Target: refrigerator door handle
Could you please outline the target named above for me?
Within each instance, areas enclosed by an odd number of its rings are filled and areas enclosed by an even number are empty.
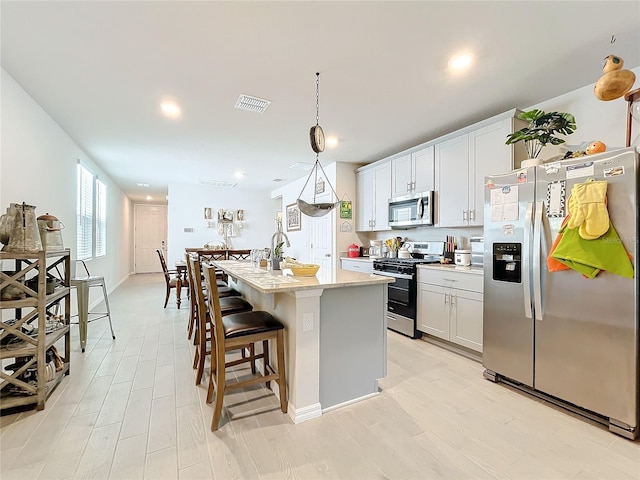
[[[524,301],[525,318],[532,318],[531,297],[530,274],[530,247],[529,243],[532,236],[532,231],[533,201],[527,204],[525,216],[524,246],[523,255],[523,279]]]
[[[533,267],[535,314],[537,320],[542,321],[543,319],[542,299],[541,290],[541,247],[542,231],[543,227],[542,222],[543,202],[537,202],[535,209],[533,259]]]

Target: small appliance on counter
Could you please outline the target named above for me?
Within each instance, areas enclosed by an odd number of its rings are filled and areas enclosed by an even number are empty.
[[[355,244],[351,244],[348,248],[348,257],[351,258],[356,258],[360,256],[360,248],[359,246]]]
[[[361,246],[360,249],[360,257],[370,257],[370,247]]]
[[[382,257],[382,249],[383,241],[381,240],[370,240],[369,255],[370,258],[378,258]]]
[[[484,267],[484,236],[470,236],[471,260],[471,266],[480,267]]]
[[[456,266],[466,267],[471,265],[471,250],[462,250],[456,249],[454,252],[454,262]]]

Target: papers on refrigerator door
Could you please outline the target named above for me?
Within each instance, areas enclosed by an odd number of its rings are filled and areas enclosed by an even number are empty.
[[[514,185],[491,189],[490,210],[490,216],[491,222],[497,222],[514,221],[518,220],[518,213],[519,209],[518,198],[518,186]]]
[[[547,184],[546,205],[546,213],[547,217],[553,217],[560,218],[565,216],[566,181],[562,180],[560,181],[550,182]]]

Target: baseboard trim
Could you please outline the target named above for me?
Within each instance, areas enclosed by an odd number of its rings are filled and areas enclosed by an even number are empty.
[[[349,405],[363,401],[376,396],[380,395],[380,391],[374,392],[357,398],[346,401],[332,406],[322,409],[322,414],[327,413],[332,411],[338,409],[345,407]]]
[[[323,413],[320,403],[313,404],[308,406],[296,409],[289,402],[288,409],[288,414],[295,424],[301,423],[305,421],[320,417]]]

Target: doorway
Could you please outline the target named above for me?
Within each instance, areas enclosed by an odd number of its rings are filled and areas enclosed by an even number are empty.
[[[166,259],[167,247],[166,243],[167,233],[167,207],[164,205],[154,205],[136,204],[134,208],[134,273],[149,273],[162,272],[162,268],[155,249],[161,249]]]
[[[322,269],[331,268],[335,268],[333,260],[333,214],[331,213],[321,217],[311,217],[311,263],[321,265]]]

